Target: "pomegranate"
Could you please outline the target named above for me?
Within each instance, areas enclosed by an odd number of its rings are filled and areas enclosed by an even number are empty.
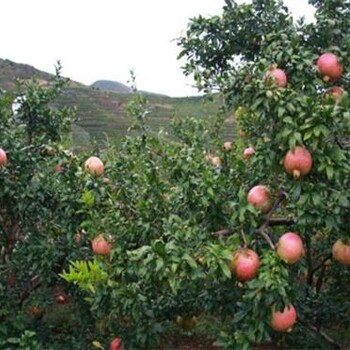
[[[60,173],[64,168],[64,164],[62,163],[58,164],[54,167],[54,172],[56,173]]]
[[[216,156],[212,157],[210,160],[211,164],[215,166],[219,166],[221,165],[221,161],[220,157]]]
[[[92,249],[95,254],[100,255],[108,255],[112,247],[112,243],[106,241],[102,234],[101,234],[97,236],[92,240]]]
[[[312,165],[312,158],[310,153],[303,147],[298,146],[292,151],[288,151],[284,159],[284,167],[287,172],[288,173],[293,175],[294,179],[298,179],[302,175],[307,175],[311,171]]]
[[[85,161],[85,165],[84,166],[86,171],[92,175],[97,176],[101,176],[104,171],[104,165],[100,158],[99,158],[95,156],[91,156]]]
[[[332,249],[332,253],[333,259],[340,263],[341,264],[346,265],[350,265],[350,243],[348,242],[343,241],[339,238],[333,245]]]
[[[264,213],[265,213],[269,212],[272,207],[273,204],[270,198],[270,194],[269,190],[266,186],[262,185],[257,185],[250,189],[248,193],[247,198],[248,203],[253,205],[258,208]]]
[[[247,134],[246,131],[242,130],[239,130],[239,136],[240,138],[244,138]]]
[[[176,316],[176,322],[177,326],[181,328],[186,331],[190,331],[191,330],[195,327],[197,320],[195,316],[189,317]]]
[[[344,92],[343,88],[338,86],[336,86],[329,88],[326,92],[326,94],[334,99],[336,103],[339,103],[341,101],[342,97],[342,96]]]
[[[338,60],[337,56],[332,53],[327,52],[323,54],[318,58],[317,65],[319,73],[324,82],[332,82],[338,80],[341,76],[343,72],[343,67],[342,65]]]
[[[255,149],[252,147],[249,147],[245,148],[243,153],[243,157],[247,160],[251,159],[252,157],[255,153]]]
[[[302,258],[304,253],[303,244],[301,237],[297,234],[293,232],[287,232],[280,237],[277,246],[277,253],[285,262],[289,264],[293,264]]]
[[[0,166],[2,166],[6,164],[7,162],[7,156],[6,152],[2,149],[0,147]]]
[[[272,310],[271,327],[274,330],[280,332],[287,332],[291,330],[291,328],[295,323],[297,319],[297,315],[296,310],[292,304],[289,304],[289,305],[285,307],[283,311],[277,311],[275,305],[272,306]]]
[[[228,151],[232,150],[233,147],[232,142],[228,141],[227,140],[224,144],[224,148],[227,152]]]
[[[286,87],[287,83],[287,77],[285,73],[282,69],[276,68],[272,68],[266,73],[265,78],[277,86],[281,88],[282,88]]]
[[[246,248],[241,248],[234,252],[232,260],[229,266],[231,273],[234,274],[239,281],[248,281],[252,279],[257,275],[258,269],[260,265],[260,261],[259,257],[256,252],[250,249]]]
[[[125,349],[122,345],[121,346],[122,342],[121,338],[117,338],[113,339],[113,340],[110,345],[110,350],[125,350]]]

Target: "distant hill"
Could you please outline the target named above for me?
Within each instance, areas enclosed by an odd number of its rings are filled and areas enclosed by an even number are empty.
[[[126,85],[119,82],[107,80],[99,80],[90,85],[93,88],[95,88],[106,91],[111,91],[123,93],[130,93],[131,91],[130,87],[129,87]]]
[[[67,89],[59,99],[58,103],[76,107],[78,120],[72,129],[72,142],[78,148],[89,148],[93,139],[102,145],[107,139],[118,142],[125,134],[133,122],[126,112],[126,107],[132,95],[124,90],[123,92],[87,86],[78,82],[71,81]],[[178,97],[174,98],[160,94],[143,92],[147,94],[151,112],[148,117],[148,125],[155,134],[162,128],[171,135],[170,123],[172,118],[177,117],[192,116],[200,118],[216,114],[220,105],[220,100],[218,96],[211,103],[201,96],[191,97]],[[27,64],[19,64],[6,59],[0,59],[0,87],[11,92],[15,87],[15,78],[28,79],[34,76],[44,85],[49,83],[53,75],[39,70]],[[233,118],[227,118],[227,127],[224,135],[226,139],[233,138],[234,124]],[[123,84],[112,82],[114,86],[123,86]]]

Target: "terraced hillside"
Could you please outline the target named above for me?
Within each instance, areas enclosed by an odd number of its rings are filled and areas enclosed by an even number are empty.
[[[109,91],[94,87],[91,87],[72,81],[65,92],[60,98],[59,103],[63,103],[67,105],[76,107],[78,120],[72,131],[72,139],[75,146],[87,148],[94,139],[100,144],[106,141],[108,135],[109,140],[118,141],[126,132],[133,122],[126,112],[126,106],[132,96],[130,93]],[[216,114],[220,105],[220,102],[218,97],[212,102],[207,101],[204,97],[185,97],[173,98],[168,96],[144,92],[147,96],[151,113],[148,115],[148,124],[152,132],[157,132],[162,128],[171,135],[170,124],[172,118],[177,117],[191,116],[198,117],[205,117]],[[38,70],[31,66],[24,64],[20,64],[7,60],[0,59],[0,87],[9,90],[15,89],[14,78],[28,79],[34,75],[44,86],[52,77],[52,75]],[[233,137],[233,131],[232,118],[228,118],[225,136],[227,139]]]

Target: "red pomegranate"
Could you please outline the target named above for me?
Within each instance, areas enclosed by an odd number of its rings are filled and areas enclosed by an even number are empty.
[[[0,166],[2,166],[6,164],[7,162],[7,156],[6,152],[2,149],[0,147]]]
[[[232,142],[230,141],[226,141],[224,144],[224,149],[227,151],[231,151],[233,147]]]
[[[293,264],[302,258],[304,253],[303,244],[301,237],[297,233],[291,232],[287,232],[280,237],[277,246],[277,253],[285,262],[289,264]]]
[[[343,67],[341,63],[339,62],[338,58],[335,54],[327,52],[323,54],[318,58],[317,65],[319,73],[324,82],[332,82],[338,80],[341,76],[343,72]]]
[[[345,242],[340,239],[338,239],[333,245],[332,249],[332,253],[333,259],[340,263],[341,264],[346,265],[350,265],[350,244],[347,242]]]
[[[97,236],[92,240],[92,249],[95,254],[100,255],[108,255],[112,247],[112,243],[111,242],[107,242],[105,238],[104,238],[102,234],[101,234]]]
[[[243,155],[244,159],[248,160],[252,158],[252,157],[255,153],[255,149],[252,147],[248,147],[244,149]]]
[[[104,171],[104,165],[100,158],[99,158],[95,156],[90,156],[85,162],[84,166],[86,171],[92,175],[97,176],[101,176]]]
[[[248,193],[247,198],[248,203],[253,205],[258,208],[264,213],[265,213],[269,212],[272,207],[273,204],[270,198],[270,194],[269,190],[266,186],[262,185],[257,185],[250,189]]]
[[[337,86],[333,86],[326,91],[326,95],[330,96],[334,99],[336,103],[339,103],[341,101],[343,93],[344,93],[344,89],[341,87]]]
[[[113,340],[110,345],[110,350],[125,350],[125,349],[122,345],[121,347],[122,341],[120,338],[117,338],[113,339]]]
[[[257,274],[260,263],[260,259],[256,252],[250,249],[246,248],[241,248],[234,252],[232,260],[229,266],[231,273],[234,274],[239,281],[248,281],[254,278]]]
[[[286,87],[287,83],[287,77],[285,73],[282,69],[276,68],[271,68],[266,74],[265,78],[267,79],[277,86],[281,88],[282,88]]]
[[[312,165],[312,158],[310,153],[303,147],[298,146],[293,150],[288,151],[284,159],[284,167],[286,172],[293,175],[294,179],[298,179],[302,175],[307,175],[311,171]]]
[[[296,310],[292,304],[289,304],[289,305],[285,307],[283,311],[277,311],[275,305],[272,306],[272,310],[271,327],[274,330],[280,332],[288,332],[295,323],[297,319],[297,315]]]

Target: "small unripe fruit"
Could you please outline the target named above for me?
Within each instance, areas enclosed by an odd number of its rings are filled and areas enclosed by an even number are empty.
[[[253,205],[261,210],[261,212],[265,213],[269,212],[272,207],[273,204],[270,198],[270,194],[269,190],[266,186],[262,185],[257,185],[250,189],[248,193],[247,198],[248,203]]]
[[[224,144],[224,148],[227,152],[228,151],[232,150],[233,146],[232,147],[232,142],[228,141],[227,140]]]
[[[272,310],[271,327],[274,330],[280,332],[286,332],[290,331],[292,326],[296,323],[297,318],[297,314],[295,309],[293,305],[291,304],[290,304],[283,309],[285,310],[280,311],[276,310],[275,305],[272,306]]]
[[[336,103],[340,103],[341,100],[344,92],[343,88],[338,86],[333,86],[326,91],[326,95],[327,95],[333,98]]]
[[[332,53],[323,53],[319,58],[317,62],[317,65],[319,73],[324,82],[332,82],[338,80],[341,76],[343,72],[343,66],[338,60],[337,56]]]
[[[302,258],[304,253],[303,244],[302,240],[299,235],[293,232],[287,232],[280,237],[277,246],[277,253],[285,262],[289,264],[293,264]]]
[[[303,147],[298,146],[293,150],[288,151],[284,159],[284,167],[286,172],[293,175],[294,179],[298,179],[302,175],[307,175],[311,171],[312,165],[312,158],[310,153]]]

